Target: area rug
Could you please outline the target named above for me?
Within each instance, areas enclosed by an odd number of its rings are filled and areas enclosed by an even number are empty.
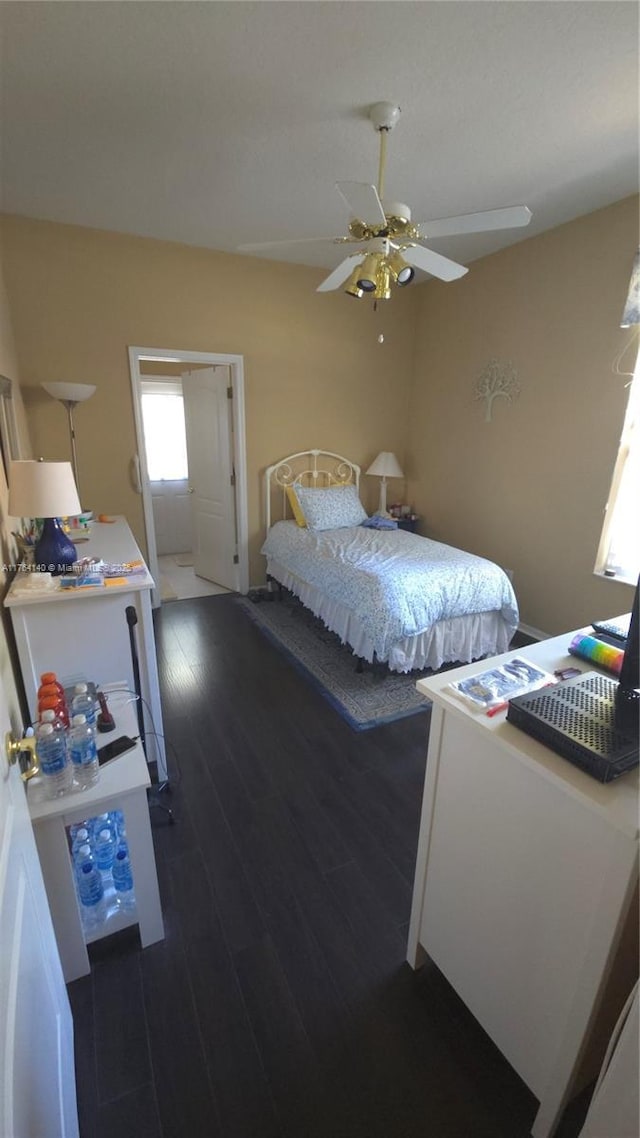
[[[431,702],[416,691],[416,680],[430,671],[403,674],[391,673],[385,668],[365,664],[362,672],[355,671],[357,662],[350,648],[344,644],[294,598],[256,603],[241,597],[236,601],[265,635],[285,654],[291,662],[324,696],[354,730],[363,731],[408,716],[427,712]]]

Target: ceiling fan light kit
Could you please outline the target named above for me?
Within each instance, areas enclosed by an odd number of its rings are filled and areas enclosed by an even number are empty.
[[[335,244],[358,244],[360,248],[346,257],[316,289],[320,292],[332,291],[342,287],[347,295],[360,299],[367,294],[375,301],[391,297],[391,282],[400,288],[414,280],[416,268],[443,281],[452,281],[466,274],[469,269],[424,246],[426,240],[452,235],[527,226],[531,219],[531,210],[521,205],[438,219],[423,223],[413,223],[410,207],[403,202],[384,200],[387,137],[400,120],[401,108],[394,103],[382,101],[370,106],[369,118],[380,137],[378,186],[353,181],[337,182],[336,186],[351,214],[347,235],[323,239]],[[301,243],[287,241],[239,246],[241,251],[256,252]],[[359,258],[354,269],[354,257]]]
[[[349,276],[344,291],[345,293],[358,299],[364,295],[362,290],[358,284],[358,278],[360,274],[360,266],[358,265]]]
[[[381,259],[385,255],[375,251],[366,255],[365,259],[360,266],[358,274],[357,285],[362,292],[371,293],[375,292]]]
[[[402,287],[410,283],[413,279],[415,274],[414,270],[404,259],[399,251],[395,251],[388,259],[388,263],[393,281],[399,286]]]

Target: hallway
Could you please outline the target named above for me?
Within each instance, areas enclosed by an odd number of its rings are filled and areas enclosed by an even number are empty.
[[[188,559],[181,555],[167,554],[158,556],[158,564],[160,575],[160,588],[162,602],[176,600],[192,599],[198,597],[220,595],[229,593],[228,589],[195,575],[193,563],[189,565],[184,563]]]

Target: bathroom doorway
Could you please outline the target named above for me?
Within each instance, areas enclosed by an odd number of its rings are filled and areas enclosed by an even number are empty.
[[[248,580],[243,370],[241,357],[131,348],[130,358],[138,448],[134,461],[134,472],[143,501],[150,570],[157,584],[153,603],[232,591],[247,592]]]

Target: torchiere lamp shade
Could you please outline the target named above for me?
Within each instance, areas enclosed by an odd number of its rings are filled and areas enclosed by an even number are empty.
[[[79,482],[74,420],[73,412],[78,403],[83,402],[90,398],[96,392],[96,386],[89,384],[81,384],[69,382],[46,382],[42,385],[49,395],[62,403],[67,411],[73,473],[79,493]]]

